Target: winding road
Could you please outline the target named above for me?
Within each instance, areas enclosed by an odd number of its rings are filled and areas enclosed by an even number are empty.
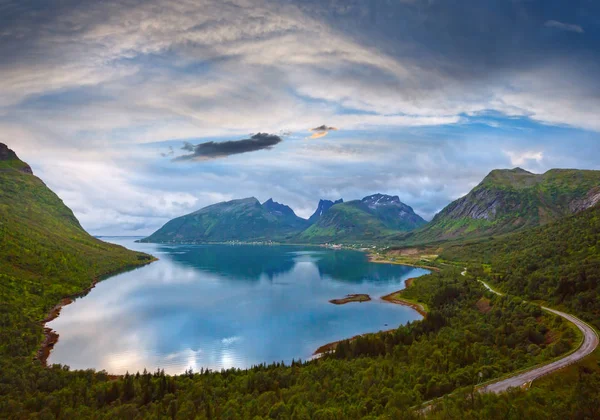
[[[510,388],[521,387],[530,383],[534,380],[577,362],[590,354],[598,347],[599,341],[599,337],[595,330],[586,323],[575,316],[556,310],[542,306],[543,310],[550,312],[562,317],[576,326],[583,333],[583,340],[579,348],[574,352],[556,361],[537,367],[535,367],[525,372],[482,386],[479,391],[485,393],[500,393],[506,391]],[[502,295],[502,293],[496,291],[483,281],[479,280],[488,290],[498,295]],[[460,273],[464,276],[467,270]]]

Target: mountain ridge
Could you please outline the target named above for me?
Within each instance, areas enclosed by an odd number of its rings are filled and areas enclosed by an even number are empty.
[[[418,231],[413,232],[409,241],[414,242],[424,242],[507,233],[548,223],[595,205],[600,201],[600,171],[568,169],[551,169],[542,174],[535,174],[520,168],[493,170],[475,187],[466,195],[448,204],[445,208],[435,215],[431,222]]]
[[[341,198],[334,201],[330,200],[320,199],[317,208],[313,214],[309,217],[308,221],[312,224],[316,223],[320,217],[328,211],[333,205],[342,203],[345,201]]]
[[[542,174],[536,174],[518,167],[511,169],[493,169],[469,193],[450,203],[428,223],[395,195],[377,193],[352,201],[335,200],[320,200],[316,210],[308,220],[298,217],[291,208],[270,198],[262,204],[254,197],[213,204],[190,214],[172,220],[144,241],[188,241],[209,242],[234,241],[265,241],[311,243],[342,242],[426,243],[508,233],[545,224],[586,209],[600,203],[600,171],[568,169],[551,169]],[[201,222],[184,219],[189,216],[212,219]],[[190,234],[180,234],[177,232],[191,229]]]
[[[411,231],[427,222],[416,214],[411,207],[401,202],[398,196],[377,193],[367,196],[360,200],[354,200],[333,205],[312,225],[299,235],[298,239],[309,243],[322,242],[331,242],[374,241],[387,238],[394,234]]]
[[[398,197],[384,194],[375,194],[362,199],[344,203],[342,198],[336,201],[320,200],[316,211],[309,220],[299,218],[289,206],[277,202],[270,198],[261,204],[255,197],[250,197],[213,204],[183,216],[171,220],[141,242],[215,242],[244,241],[309,242],[339,240],[375,240],[380,237],[403,231],[409,231],[426,223],[411,207],[401,202]]]
[[[168,221],[165,225],[149,236],[141,240],[141,242],[216,242],[239,241],[281,241],[289,239],[308,226],[308,221],[297,216],[290,207],[276,202],[271,199],[262,204],[254,196],[212,204],[193,212]]]
[[[29,165],[19,159],[14,151],[9,148],[6,144],[0,142],[0,162],[4,162],[4,166],[8,167],[9,166],[18,170],[25,173],[33,175],[33,171]]]

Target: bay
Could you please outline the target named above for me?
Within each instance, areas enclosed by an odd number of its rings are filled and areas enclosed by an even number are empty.
[[[101,239],[155,255],[160,260],[149,265],[113,276],[100,282],[89,294],[64,307],[59,317],[46,325],[60,334],[48,362],[68,365],[73,369],[93,368],[115,374],[161,368],[173,375],[189,369],[247,368],[257,364],[310,358],[315,350],[323,344],[364,333],[390,329],[422,317],[414,309],[381,301],[380,297],[404,287],[404,280],[426,274],[427,270],[399,265],[370,263],[363,252],[298,246],[220,245],[172,245],[135,243],[135,238],[114,237]],[[328,301],[353,293],[367,293],[373,301],[335,305]]]

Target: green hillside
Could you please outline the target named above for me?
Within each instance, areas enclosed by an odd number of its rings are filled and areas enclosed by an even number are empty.
[[[282,208],[286,207],[268,200],[263,206],[256,198],[252,197],[214,204],[201,209],[193,213],[171,220],[150,236],[141,241],[146,242],[184,242],[188,243],[195,242],[255,241],[282,241],[294,236],[308,225],[307,221],[287,212]]]
[[[499,238],[490,238],[472,243],[449,246],[442,254],[442,258],[476,264],[490,264],[492,269],[492,281],[506,292],[526,297],[533,300],[544,300],[556,305],[563,305],[593,324],[600,329],[600,244],[600,205],[554,223]]]
[[[320,216],[316,222],[297,237],[300,242],[322,243],[327,242],[371,242],[384,240],[394,234],[410,231],[425,224],[425,220],[415,213],[411,207],[401,202],[398,197],[381,194],[375,194],[359,200],[335,204]]]
[[[391,196],[383,194],[376,194],[362,198],[361,202],[368,207],[368,211],[384,223],[385,226],[391,229],[403,232],[408,232],[423,226],[427,223],[422,217],[415,213],[411,207],[401,202],[398,196]]]
[[[39,323],[61,298],[81,292],[100,276],[119,270],[144,264],[150,260],[150,256],[130,251],[122,247],[106,243],[94,238],[84,231],[70,209],[40,179],[33,175],[29,166],[23,162],[6,146],[0,143],[0,357],[4,362],[16,357],[30,359],[37,352],[42,340],[42,327]]]
[[[327,212],[322,215],[318,221],[303,232],[298,237],[299,242],[321,243],[332,242],[375,241],[393,233],[394,231],[386,226],[383,221],[379,219],[373,214],[368,211],[368,207],[358,200],[337,204],[331,207]]]
[[[502,234],[545,224],[573,214],[588,208],[600,200],[600,171],[554,169],[540,175],[531,173],[519,168],[509,170],[494,170],[477,186],[465,196],[453,202],[436,215],[428,225],[405,238],[409,242],[418,243]]]

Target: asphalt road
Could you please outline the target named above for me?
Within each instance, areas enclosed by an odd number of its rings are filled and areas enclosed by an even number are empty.
[[[582,359],[593,352],[598,346],[599,342],[599,338],[595,330],[583,321],[572,315],[566,313],[542,306],[542,309],[553,313],[562,317],[575,325],[583,334],[583,341],[580,347],[574,352],[561,359],[502,380],[480,387],[479,391],[485,393],[500,393],[514,387],[520,387],[529,383],[534,380],[572,364]],[[484,282],[481,282],[487,289],[496,294],[503,295],[494,290]],[[461,274],[465,275],[466,271]]]

